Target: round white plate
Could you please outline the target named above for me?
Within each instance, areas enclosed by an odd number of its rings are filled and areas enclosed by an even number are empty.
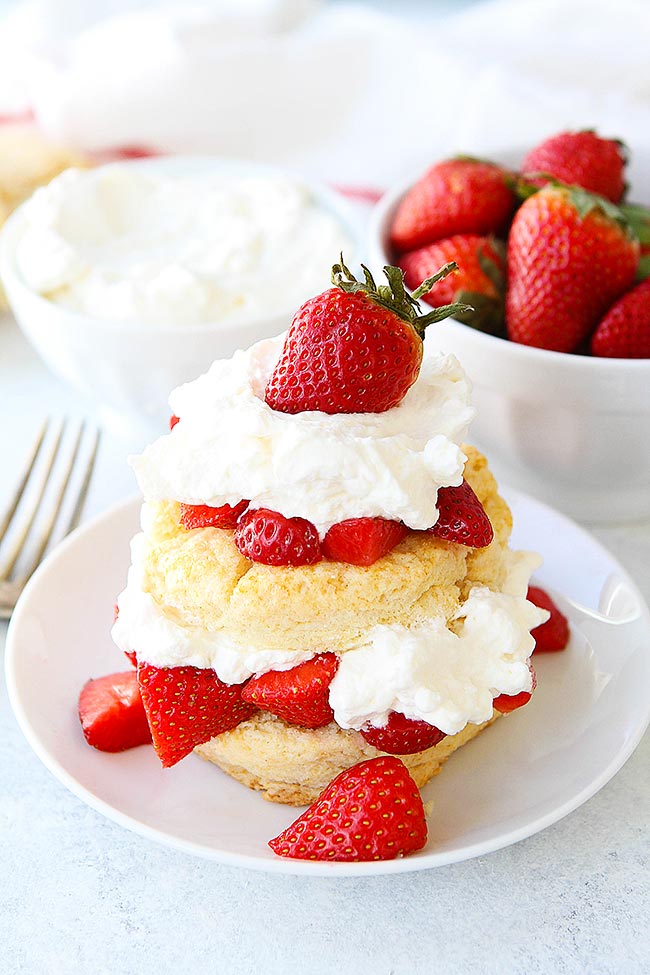
[[[514,546],[539,550],[546,560],[536,579],[555,594],[572,621],[571,646],[563,653],[537,656],[538,688],[530,704],[498,722],[451,758],[443,772],[423,790],[424,799],[433,801],[428,844],[422,852],[401,860],[367,863],[313,863],[277,858],[266,843],[297,816],[295,808],[269,803],[193,754],[173,768],[164,771],[150,746],[115,755],[100,753],[85,744],[76,713],[78,692],[86,679],[128,667],[109,637],[115,596],[124,585],[129,556],[129,539],[138,529],[139,500],[119,505],[77,531],[50,556],[33,577],[13,615],[7,641],[6,666],[10,700],[26,738],[44,763],[72,792],[107,817],[154,840],[226,863],[270,871],[333,876],[383,874],[429,868],[481,855],[523,839],[559,820],[595,794],[620,768],[638,743],[650,719],[650,614],[635,586],[618,563],[587,533],[559,513],[526,496],[507,491],[515,518]]]

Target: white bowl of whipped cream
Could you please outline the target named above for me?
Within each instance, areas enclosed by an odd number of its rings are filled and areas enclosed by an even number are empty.
[[[0,240],[0,272],[11,308],[25,335],[55,374],[106,408],[112,416],[158,425],[165,420],[168,391],[205,371],[214,360],[286,329],[301,302],[329,286],[329,270],[342,251],[351,262],[359,256],[358,231],[345,199],[321,184],[275,167],[209,157],[174,156],[115,163],[89,170],[69,170],[35,193],[7,222]]]

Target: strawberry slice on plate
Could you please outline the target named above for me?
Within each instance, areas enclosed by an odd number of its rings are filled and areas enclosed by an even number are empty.
[[[135,671],[127,671],[108,675],[87,681],[80,693],[78,704],[78,714],[87,743],[100,750],[108,752],[119,752],[143,744],[149,743],[153,740],[143,705]]]
[[[329,687],[339,665],[337,656],[330,652],[317,655],[287,671],[270,671],[248,681],[242,693],[242,699],[272,713],[289,723],[312,729],[324,726],[333,720],[334,714],[329,702]]]
[[[360,566],[369,566],[392,550],[408,533],[408,529],[403,523],[377,517],[375,518],[352,518],[336,524],[329,529],[323,541],[323,554],[329,559]]]
[[[537,587],[529,586],[527,594],[527,599],[538,607],[550,611],[550,618],[545,622],[534,628],[530,633],[536,641],[535,652],[552,652],[564,650],[568,643],[570,634],[568,620],[545,591]]]
[[[429,530],[435,537],[476,548],[482,548],[490,544],[494,536],[493,528],[483,507],[470,485],[464,479],[460,486],[439,488],[437,502],[439,514],[438,522]]]
[[[213,670],[188,666],[161,668],[142,662],[138,666],[137,677],[156,752],[164,767],[171,767],[191,752],[194,747],[204,743],[211,738],[235,727],[254,713],[255,707],[242,699],[242,685],[228,685],[220,681]]]
[[[410,719],[398,712],[392,711],[389,715],[386,724],[382,726],[367,725],[360,730],[362,737],[370,744],[380,750],[394,755],[411,754],[425,750],[436,745],[446,737],[445,733],[424,721],[420,720]]]
[[[360,861],[387,860],[410,854],[422,848],[427,842],[427,828],[422,801],[418,788],[403,763],[393,756],[383,756],[362,762],[340,773],[326,788],[317,800],[290,826],[268,843],[276,855],[296,859],[334,861]]]

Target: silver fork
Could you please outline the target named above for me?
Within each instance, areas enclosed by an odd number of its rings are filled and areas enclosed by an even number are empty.
[[[62,447],[67,426],[67,419],[56,425],[50,418],[44,422],[31,449],[14,494],[0,522],[0,547],[8,534],[15,533],[8,550],[0,553],[4,557],[0,563],[0,619],[9,619],[18,599],[28,580],[43,558],[66,500],[72,504],[72,509],[61,534],[63,538],[76,527],[80,520],[96,459],[100,436],[99,429],[94,432],[86,459],[78,463],[85,429],[85,421],[81,423],[69,456],[66,461]],[[80,470],[80,479],[74,497],[70,488],[77,466]],[[58,459],[62,470],[55,484],[53,473]],[[48,490],[52,496],[45,511],[42,506]],[[32,528],[38,520],[34,540],[30,538]],[[15,517],[24,497],[25,501],[19,517]],[[15,571],[20,560],[20,572]]]

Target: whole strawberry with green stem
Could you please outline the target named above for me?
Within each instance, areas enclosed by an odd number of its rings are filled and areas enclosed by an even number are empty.
[[[455,316],[461,321],[480,330],[493,334],[504,335],[505,249],[503,243],[495,239],[474,234],[459,234],[432,243],[405,254],[398,261],[405,274],[405,282],[409,288],[417,288],[420,282],[443,264],[455,262],[459,268],[436,285],[432,293],[422,295],[422,300],[428,303],[457,301],[471,305],[473,310]]]
[[[513,175],[494,163],[467,157],[458,157],[435,164],[411,187],[398,204],[390,230],[390,245],[399,254],[457,234],[497,234],[504,232],[516,205]]]
[[[639,257],[639,243],[619,209],[603,198],[576,187],[550,185],[526,199],[514,217],[508,241],[507,264],[506,326],[509,338],[515,342],[562,352],[572,352],[591,334],[607,308],[634,283]]]
[[[626,189],[625,176],[627,153],[625,145],[619,140],[601,138],[592,129],[574,132],[570,131],[559,133],[545,140],[529,152],[523,161],[521,169],[525,177],[541,186],[548,182],[548,176],[567,184],[578,186],[605,197],[617,204],[623,197]]]
[[[381,413],[399,404],[417,378],[422,360],[424,330],[430,324],[468,310],[470,306],[458,302],[441,306],[422,316],[418,299],[458,267],[453,263],[447,264],[410,293],[405,288],[403,270],[388,265],[383,270],[388,283],[377,285],[370,271],[362,265],[365,281],[359,281],[345,265],[342,260],[332,268],[333,287],[303,304],[296,314],[288,331],[280,357],[267,383],[264,399],[271,408],[280,412],[295,413],[313,410],[328,413]]]

